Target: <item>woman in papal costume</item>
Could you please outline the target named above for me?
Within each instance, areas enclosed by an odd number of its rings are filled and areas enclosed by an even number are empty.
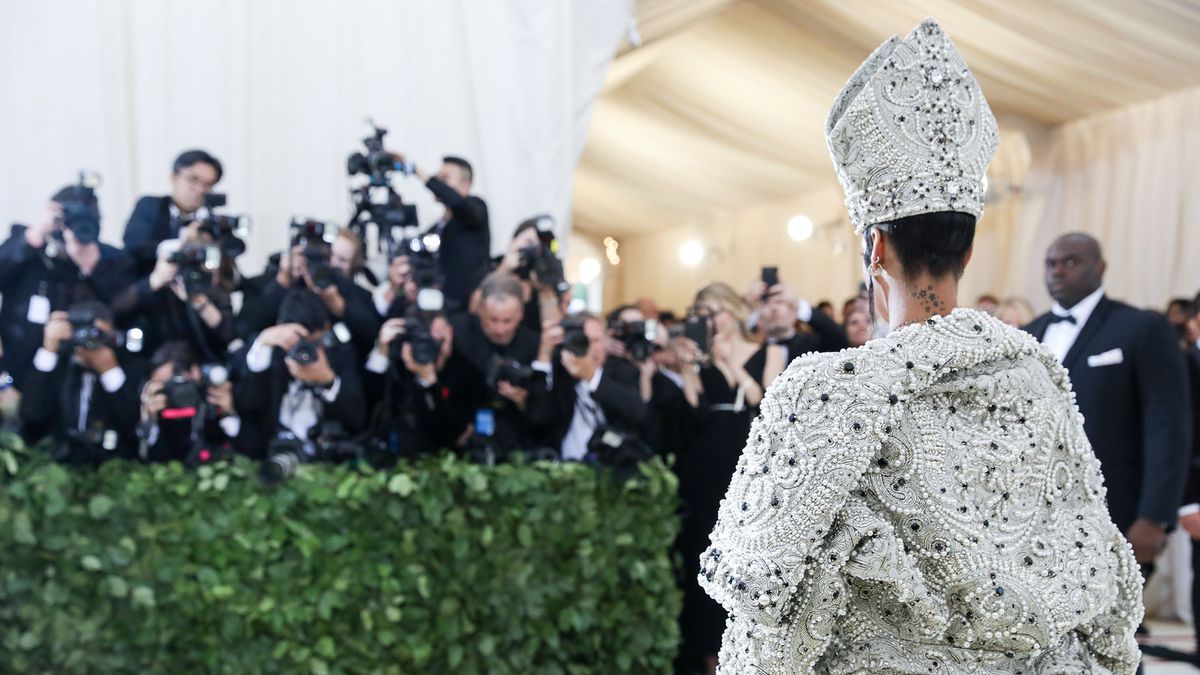
[[[874,311],[891,326],[891,333],[852,350],[800,357],[770,386],[730,484],[701,564],[700,583],[729,613],[720,654],[721,673],[745,673],[1134,673],[1140,657],[1134,633],[1142,617],[1141,578],[1131,548],[1109,519],[1100,468],[1084,433],[1066,371],[1035,339],[983,313],[955,306],[956,290],[983,206],[985,171],[999,141],[996,122],[973,75],[938,24],[929,18],[903,40],[892,36],[855,72],[834,103],[825,125],[828,143],[856,233],[861,234]]]

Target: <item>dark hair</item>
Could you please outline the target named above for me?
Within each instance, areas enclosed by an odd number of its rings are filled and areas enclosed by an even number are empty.
[[[473,182],[473,170],[471,164],[466,160],[457,156],[446,156],[442,158],[444,163],[451,164],[459,167],[465,171],[469,182]]]
[[[155,351],[151,359],[151,372],[166,364],[172,364],[174,371],[179,372],[188,371],[191,367],[199,364],[194,351],[185,341],[172,341],[164,344]]]
[[[81,195],[79,186],[75,185],[67,185],[56,191],[50,200],[62,205],[72,201],[77,201]],[[94,191],[87,193],[86,203],[90,208],[98,209],[98,198]]]
[[[309,331],[319,331],[327,327],[331,322],[331,315],[324,301],[311,290],[298,288],[288,291],[279,307],[277,324],[296,323],[301,325]]]
[[[520,223],[513,232],[512,239],[515,239],[528,230],[536,230],[538,225],[539,217],[535,217],[524,220]]]
[[[87,298],[71,303],[67,311],[72,314],[85,313],[90,313],[94,319],[104,321],[110,324],[114,323],[114,314],[109,305],[98,299],[94,298]]]
[[[173,173],[177,174],[184,169],[192,166],[198,163],[206,163],[213,167],[217,175],[216,182],[220,181],[223,175],[223,167],[219,160],[206,151],[199,149],[193,149],[182,152],[175,160],[173,166]]]
[[[941,277],[951,273],[960,278],[965,268],[966,256],[972,245],[975,233],[976,219],[970,214],[946,211],[915,215],[875,225],[879,229],[888,235],[888,242],[904,268],[905,277],[910,280],[925,272],[934,277]],[[869,229],[864,234],[868,252],[864,255],[864,265],[870,265],[873,254]]]
[[[1194,304],[1193,301],[1187,298],[1178,297],[1169,301],[1168,306],[1168,310],[1177,307],[1186,313],[1192,309]]]

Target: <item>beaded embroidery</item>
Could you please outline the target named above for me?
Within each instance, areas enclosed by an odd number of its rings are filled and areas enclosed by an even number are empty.
[[[956,210],[979,217],[983,211],[986,169],[999,144],[996,121],[978,84],[953,44],[933,19],[929,17],[901,42],[895,35],[875,50],[851,77],[837,97],[825,123],[826,138],[837,174],[845,194],[850,219],[859,235],[870,225],[924,213]]]
[[[909,326],[859,348],[800,357],[769,388],[719,512],[719,518],[701,562],[700,584],[730,613],[720,655],[721,673],[1081,673],[1131,673],[1140,659],[1134,632],[1142,617],[1140,573],[1130,547],[1109,518],[1099,464],[1084,433],[1066,371],[1036,339],[976,310],[961,308],[927,323]]]

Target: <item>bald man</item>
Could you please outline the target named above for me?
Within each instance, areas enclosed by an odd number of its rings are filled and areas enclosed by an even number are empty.
[[[1068,370],[1088,436],[1101,466],[1107,488],[1108,507],[1113,520],[1130,541],[1140,564],[1151,565],[1165,543],[1166,532],[1176,524],[1190,461],[1191,416],[1194,410],[1189,393],[1186,367],[1176,334],[1164,316],[1109,299],[1102,288],[1106,265],[1099,242],[1088,234],[1074,233],[1059,237],[1046,252],[1045,283],[1054,303],[1051,309],[1024,328],[1045,344]]]

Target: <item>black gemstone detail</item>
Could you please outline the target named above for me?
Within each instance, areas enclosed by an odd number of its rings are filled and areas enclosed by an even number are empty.
[[[897,404],[899,400],[898,396],[897,395],[893,394],[889,396],[889,403],[893,405]]]
[[[851,362],[845,362],[843,365],[843,370],[848,373],[854,372],[855,368],[854,364]]]

